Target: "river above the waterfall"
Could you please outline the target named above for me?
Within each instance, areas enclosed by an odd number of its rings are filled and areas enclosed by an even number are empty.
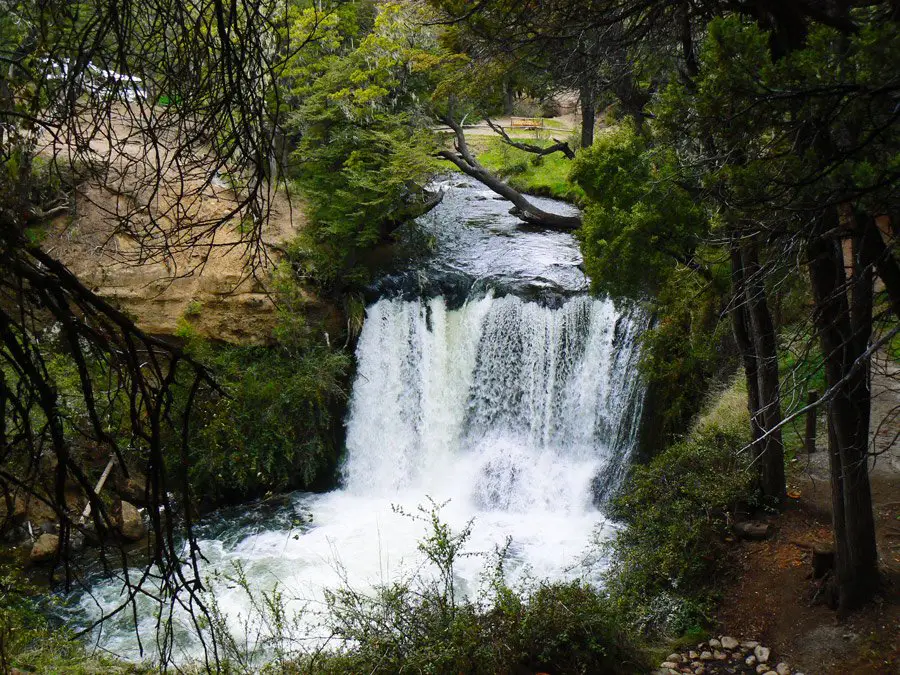
[[[236,564],[255,593],[283,588],[291,609],[308,613],[297,628],[312,645],[326,636],[325,591],[350,587],[364,594],[378,585],[431,573],[419,545],[428,524],[410,516],[439,504],[441,518],[458,532],[471,523],[471,536],[455,570],[459,592],[476,596],[491,554],[506,548],[505,572],[510,582],[580,577],[595,581],[601,569],[596,542],[610,533],[601,506],[622,477],[635,442],[643,395],[636,374],[639,334],[645,322],[639,312],[619,309],[610,301],[589,296],[577,243],[570,234],[540,231],[522,226],[490,192],[457,178],[444,181],[445,201],[421,219],[411,236],[425,239],[414,261],[376,283],[357,347],[357,369],[346,420],[346,450],[339,488],[324,494],[296,493],[262,503],[227,509],[207,516],[197,529],[207,578],[217,606],[236,635],[245,634],[252,607],[244,588],[220,575],[234,574]],[[98,582],[79,601],[70,620],[81,625],[122,603],[120,580]],[[132,614],[125,611],[109,619],[96,639],[103,648],[128,658],[139,658]],[[187,619],[176,614],[175,660],[196,658],[199,646]],[[138,634],[152,635],[156,625],[154,600],[140,597]],[[567,205],[541,199],[541,207],[570,211]]]
[[[485,187],[464,177],[453,177],[435,182],[432,189],[444,191],[444,199],[435,209],[401,230],[402,240],[398,251],[401,262],[372,285],[370,298],[401,295],[410,299],[442,294],[454,306],[475,294],[492,290],[500,294],[510,293],[544,303],[553,302],[572,295],[588,292],[589,282],[582,269],[582,258],[578,243],[572,234],[528,226],[509,213],[511,204]],[[578,214],[574,206],[550,199],[530,198],[538,207],[551,212],[567,215]]]

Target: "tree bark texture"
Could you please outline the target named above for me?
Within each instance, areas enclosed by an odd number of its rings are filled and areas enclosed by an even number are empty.
[[[782,422],[776,335],[767,300],[759,258],[758,245],[751,240],[741,247],[744,276],[744,288],[751,335],[757,359],[759,397],[761,426],[765,431],[765,436],[762,440],[760,464],[762,490],[764,495],[780,502],[785,498],[784,452],[780,426]]]
[[[581,123],[581,148],[587,148],[593,145],[594,139],[594,131],[596,115],[596,101],[593,87],[589,84],[583,84],[580,90]]]
[[[760,439],[762,435],[762,429],[760,425],[760,411],[757,357],[750,335],[749,319],[745,302],[744,277],[743,263],[738,245],[732,243],[731,250],[733,306],[731,313],[733,332],[742,359],[747,385],[752,444],[752,457],[755,462],[761,453]]]
[[[823,234],[838,228],[837,211],[832,208],[825,214],[808,246],[810,280],[816,306],[815,319],[824,358],[827,383],[831,397],[827,408],[834,522],[838,608],[843,614],[870,600],[878,585],[877,553],[867,460],[870,409],[869,366],[855,363],[864,358],[872,327],[872,286],[871,263],[865,255],[869,245],[860,239],[855,245],[853,274],[849,281],[845,272],[843,251],[839,240]]]
[[[437,153],[438,156],[451,162],[463,172],[481,182],[490,189],[511,202],[514,206],[510,212],[526,222],[537,226],[566,231],[578,229],[581,225],[581,218],[577,216],[565,216],[544,211],[534,205],[523,195],[511,187],[480,164],[469,151],[463,130],[452,118],[445,118],[441,120],[455,132],[455,151],[442,150]]]

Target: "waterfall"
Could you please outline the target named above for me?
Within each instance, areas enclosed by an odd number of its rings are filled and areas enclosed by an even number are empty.
[[[422,523],[405,516],[432,502],[442,504],[441,519],[457,532],[471,523],[467,552],[489,554],[501,546],[508,554],[504,567],[509,582],[591,576],[598,570],[579,565],[580,559],[595,557],[595,540],[604,536],[603,503],[618,486],[635,443],[643,396],[637,373],[638,335],[644,322],[639,312],[617,310],[612,301],[588,297],[577,244],[570,235],[522,229],[505,204],[482,195],[476,186],[450,188],[444,202],[416,226],[436,243],[425,258],[378,283],[357,346],[357,371],[350,398],[341,485],[326,494],[295,493],[278,502],[247,505],[210,515],[195,529],[205,561],[201,570],[217,606],[238,639],[247,638],[246,618],[253,608],[243,590],[226,576],[240,563],[243,578],[257,594],[278,587],[286,591],[292,607],[305,609],[297,637],[319,644],[326,591],[347,585],[360,592],[423,572]],[[69,623],[83,627],[119,606],[123,598],[121,580],[104,578],[78,598]],[[103,648],[128,658],[140,658],[131,611],[115,614],[94,637]],[[176,607],[176,661],[188,661],[201,653],[190,618]],[[477,595],[485,558],[463,555],[455,566],[460,592]],[[138,635],[155,635],[157,606],[149,595],[138,597]]]
[[[639,393],[636,366],[636,321],[617,312],[611,302],[578,295],[555,309],[512,296],[496,298],[489,294],[450,311],[442,297],[424,300],[383,299],[370,306],[357,351],[359,369],[350,404],[343,489],[360,496],[391,496],[409,489],[437,493],[471,504],[473,510],[580,512],[587,510],[617,481],[634,441]]]
[[[605,524],[600,505],[622,475],[635,440],[642,392],[636,374],[640,317],[618,312],[612,302],[580,295],[552,308],[514,296],[495,297],[489,293],[450,310],[442,296],[427,300],[380,299],[369,307],[357,350],[358,367],[347,420],[347,448],[341,488],[322,495],[298,493],[284,507],[243,507],[237,515],[208,518],[198,529],[208,583],[236,636],[246,632],[242,622],[250,609],[247,596],[225,577],[237,562],[255,591],[288,589],[292,607],[321,611],[325,590],[347,585],[360,591],[422,571],[421,525],[396,511],[412,512],[431,501],[445,504],[440,516],[455,530],[472,523],[468,551],[488,553],[504,545],[509,555],[504,569],[510,578],[557,579],[586,574],[578,560],[590,553]],[[130,611],[111,618],[97,638],[104,648],[126,657],[139,658]],[[112,579],[96,585],[80,602],[80,625],[121,602],[122,584]],[[456,569],[461,592],[477,594],[485,559],[476,556],[459,558]],[[176,612],[180,660],[195,658],[200,651],[188,617]],[[155,603],[139,597],[140,634],[155,632]],[[321,620],[300,623],[304,639],[316,641]]]

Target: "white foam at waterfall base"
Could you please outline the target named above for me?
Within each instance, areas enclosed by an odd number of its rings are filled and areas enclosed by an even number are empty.
[[[262,592],[278,583],[296,601],[293,606],[321,610],[324,589],[347,584],[361,591],[421,571],[424,557],[416,546],[425,532],[423,524],[396,512],[395,505],[414,514],[418,506],[446,502],[441,518],[459,530],[474,518],[467,551],[489,553],[510,540],[507,572],[513,582],[524,575],[537,579],[558,579],[585,574],[578,564],[605,519],[595,505],[593,480],[605,474],[619,474],[633,444],[636,421],[636,322],[620,316],[610,302],[579,296],[554,309],[512,297],[487,296],[450,311],[440,297],[427,301],[382,300],[369,307],[357,350],[358,370],[352,391],[347,426],[347,451],[341,488],[323,495],[299,495],[295,499],[314,515],[313,527],[300,531],[274,526],[230,540],[203,540],[200,546],[208,561],[204,572],[228,571],[239,561],[251,585]],[[247,596],[234,583],[213,582],[217,602],[238,635],[249,610]],[[107,627],[100,643],[114,652],[135,657],[134,635],[125,617]],[[475,593],[486,560],[476,556],[459,558],[457,571],[462,592]],[[107,584],[94,589],[100,604],[111,609],[119,599],[119,586]],[[187,659],[195,646],[186,627],[178,639]],[[145,630],[152,633],[152,612],[145,612]],[[308,623],[302,628],[315,638],[318,630]]]

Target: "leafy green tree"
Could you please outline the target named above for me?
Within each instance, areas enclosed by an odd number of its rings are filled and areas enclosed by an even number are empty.
[[[818,20],[805,19],[792,27],[780,22],[767,26],[735,16],[714,19],[700,53],[699,74],[691,86],[672,85],[660,105],[660,123],[669,141],[707,190],[707,199],[732,223],[732,239],[752,245],[742,247],[750,281],[766,272],[745,253],[761,243],[784,259],[798,258],[808,265],[828,384],[825,398],[828,413],[837,563],[837,604],[845,611],[870,598],[877,584],[877,561],[867,463],[870,405],[866,362],[873,350],[873,276],[877,273],[885,284],[890,307],[896,315],[900,293],[895,237],[881,233],[875,222],[897,219],[898,120],[894,97],[900,76],[895,65],[900,43],[895,11],[885,3]]]
[[[293,172],[314,221],[312,249],[318,251],[311,263],[320,279],[332,282],[358,262],[360,254],[386,239],[396,227],[435,204],[435,197],[424,190],[428,180],[438,172],[435,141],[428,107],[431,95],[452,56],[440,46],[433,31],[423,24],[415,9],[402,3],[381,3],[371,21],[372,3],[361,2],[344,5],[319,24],[323,35],[316,52],[302,52],[288,64],[287,75],[293,83],[289,131],[297,139]],[[298,35],[317,18],[318,9],[306,9],[296,18]]]
[[[679,267],[700,270],[693,254],[709,231],[709,218],[692,194],[680,186],[676,163],[671,152],[663,147],[650,148],[646,138],[637,133],[631,124],[625,123],[601,137],[593,146],[582,151],[576,158],[571,175],[584,191],[588,199],[580,234],[586,269],[596,289],[618,297],[641,297],[658,292]]]

